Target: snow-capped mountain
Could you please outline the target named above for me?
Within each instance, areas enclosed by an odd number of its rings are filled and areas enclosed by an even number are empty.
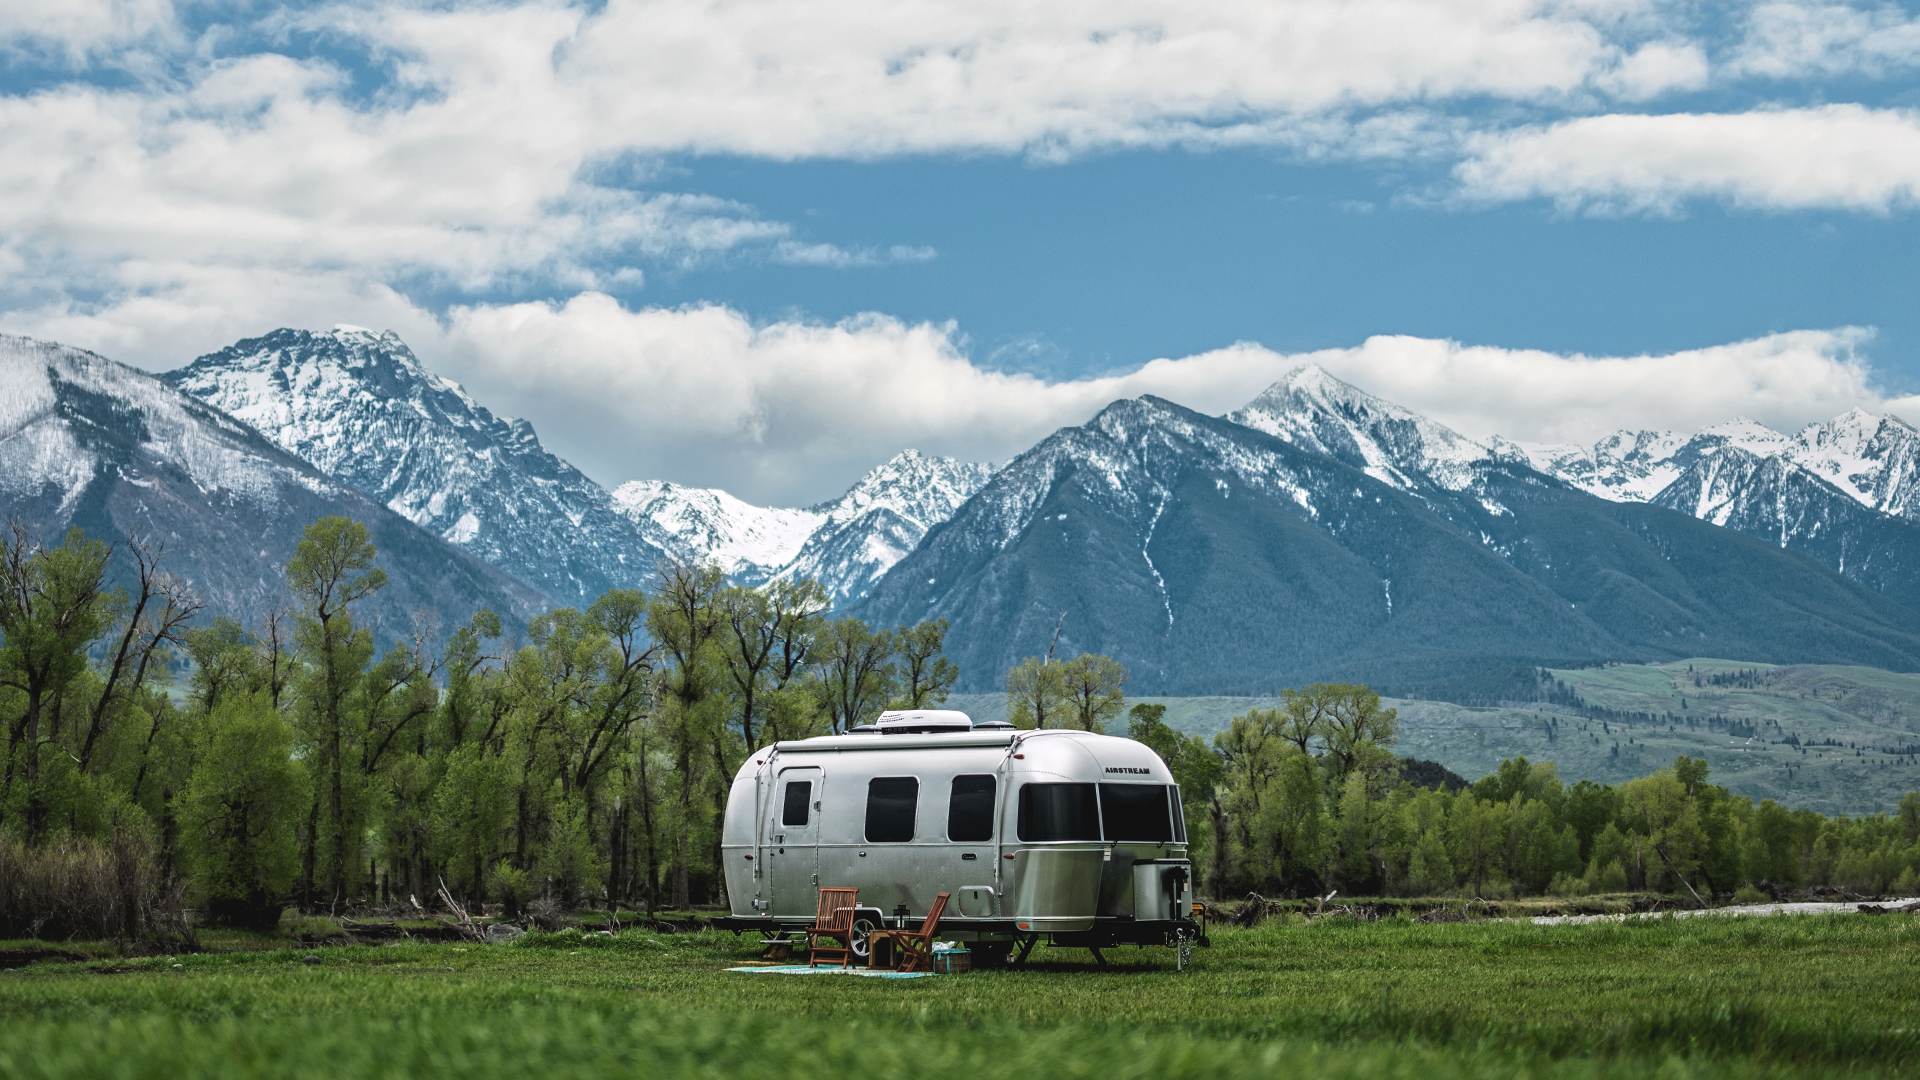
[[[1874,417],[1858,410],[1790,437],[1744,417],[1691,434],[1620,430],[1589,447],[1519,443],[1498,436],[1479,443],[1427,418],[1354,388],[1310,364],[1293,370],[1228,419],[1346,463],[1400,490],[1424,497],[1431,492],[1484,493],[1486,476],[1506,464],[1521,464],[1609,501],[1651,504],[1673,509],[1813,556],[1843,575],[1905,602],[1920,604],[1920,585],[1903,569],[1920,562],[1920,520],[1877,520],[1910,511],[1920,519],[1920,432],[1896,418]],[[1428,505],[1443,516],[1462,521],[1446,498],[1434,497]],[[1482,505],[1492,511],[1500,504],[1485,498]]]
[[[614,490],[613,502],[638,525],[649,540],[682,559],[715,558],[738,581],[753,583],[780,578],[812,578],[824,584],[837,607],[857,603],[893,565],[911,551],[931,529],[948,519],[993,473],[988,465],[928,455],[909,449],[865,475],[842,497],[807,509],[754,507],[720,490],[689,488],[658,481],[632,481]]]
[[[1857,409],[1825,423],[1810,425],[1790,437],[1744,417],[1688,436],[1669,432],[1617,432],[1590,447],[1523,445],[1529,461],[1538,469],[1603,498],[1660,505],[1812,555],[1837,572],[1910,604],[1920,604],[1920,584],[1911,572],[1920,561],[1920,432],[1896,417],[1876,417]]]
[[[644,536],[678,560],[694,562],[716,561],[735,578],[762,581],[793,558],[824,517],[808,509],[768,508],[749,504],[720,489],[693,488],[664,481],[641,480],[624,483],[611,492],[613,505],[639,528]]]
[[[0,500],[48,542],[57,542],[70,524],[115,542],[132,533],[152,534],[173,549],[166,566],[197,584],[213,611],[252,622],[268,598],[284,590],[284,565],[308,524],[320,516],[343,515],[366,522],[390,577],[387,589],[361,605],[362,614],[387,641],[407,637],[416,611],[438,613],[442,630],[489,606],[512,623],[523,623],[543,606],[542,598],[518,581],[457,550],[267,440],[215,407],[181,393],[154,376],[82,350],[20,337],[0,336]]]
[[[1618,501],[1648,502],[1656,497],[1693,464],[1727,447],[1763,458],[1786,452],[1790,439],[1744,416],[1689,436],[1666,432],[1620,430],[1587,447],[1570,444],[1511,443],[1522,449],[1532,466],[1598,496]]]
[[[1432,481],[1417,454],[1360,446],[1361,468],[1301,444],[1303,430],[1326,446],[1325,423],[1277,420],[1295,441],[1149,397],[1114,403],[1083,427],[1061,429],[1007,465],[879,582],[860,614],[882,625],[944,616],[952,623],[947,645],[969,688],[990,689],[1019,658],[1044,652],[1061,612],[1067,612],[1060,648],[1111,654],[1132,670],[1134,693],[1267,692],[1303,679],[1352,678],[1406,690],[1483,666],[1600,656],[1786,655],[1797,650],[1884,664],[1920,660],[1920,636],[1904,626],[1910,611],[1778,547],[1659,508],[1599,500],[1514,461],[1488,456],[1450,489]],[[1360,419],[1344,432],[1373,430]]]
[[[1810,555],[1840,574],[1920,611],[1920,524],[1874,510],[1783,454],[1764,456],[1730,445],[1694,462],[1649,502]]]
[[[1589,448],[1572,445],[1521,444],[1533,466],[1604,498],[1650,502],[1697,462],[1731,448],[1759,458],[1775,457],[1808,470],[1864,506],[1890,514],[1920,521],[1920,430],[1894,416],[1877,417],[1857,408],[1824,423],[1812,424],[1790,437],[1744,417],[1688,436],[1669,432],[1616,432]]]
[[[1871,508],[1920,522],[1920,430],[1894,416],[1876,417],[1857,408],[1826,423],[1808,426],[1793,437],[1785,453],[1789,458]]]
[[[544,450],[530,423],[496,416],[452,382],[428,370],[396,335],[343,326],[325,333],[283,328],[205,356],[163,376],[172,385],[245,421],[273,442],[421,526],[544,593],[556,605],[583,606],[611,587],[638,587],[650,577],[663,554],[618,510],[603,489],[567,462]]]
[[[1472,487],[1477,466],[1500,456],[1497,452],[1415,412],[1373,396],[1330,375],[1317,365],[1305,364],[1286,373],[1253,401],[1226,416],[1230,421],[1273,435],[1302,449],[1332,457],[1400,490],[1414,490],[1429,484],[1454,492]]]

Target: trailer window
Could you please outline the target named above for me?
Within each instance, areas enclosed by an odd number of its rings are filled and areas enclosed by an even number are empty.
[[[918,780],[912,777],[883,777],[870,780],[865,825],[865,837],[868,842],[908,842],[914,839]]]
[[[1019,839],[1024,842],[1100,839],[1098,808],[1094,784],[1060,783],[1028,783],[1021,787],[1017,827]]]
[[[948,835],[950,842],[982,842],[992,840],[994,828],[993,817],[996,781],[993,775],[963,775],[954,777],[950,797]]]
[[[790,781],[785,785],[782,821],[783,826],[801,827],[808,824],[810,809],[812,783],[808,781]]]
[[[1184,805],[1177,785],[1170,789],[1171,800],[1174,822],[1174,842],[1183,844],[1188,842],[1184,812]]]
[[[1171,842],[1173,834],[1168,796],[1169,788],[1163,785],[1101,783],[1098,788],[1106,841]]]

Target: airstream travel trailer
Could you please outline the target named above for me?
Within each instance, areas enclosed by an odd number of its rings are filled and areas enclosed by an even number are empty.
[[[966,941],[981,960],[1003,959],[1018,946],[1021,960],[1043,935],[1058,945],[1100,948],[1126,943],[1175,945],[1183,964],[1199,929],[1191,915],[1191,878],[1179,792],[1163,760],[1137,741],[1071,730],[1019,730],[1004,722],[973,724],[964,712],[886,712],[876,724],[846,734],[777,743],[750,756],[734,778],[723,823],[723,855],[731,914],[723,927],[771,932],[801,929],[813,922],[821,886],[859,888],[855,951],[864,953],[863,930],[902,919],[919,919],[940,892],[954,897],[940,925],[940,936]]]

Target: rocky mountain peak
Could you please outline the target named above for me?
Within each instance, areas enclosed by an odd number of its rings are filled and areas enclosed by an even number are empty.
[[[167,385],[163,379],[82,350],[0,335],[0,500],[43,538],[56,541],[70,524],[110,541],[137,533],[161,540],[171,549],[167,568],[195,582],[214,611],[250,621],[284,583],[283,568],[307,525],[320,516],[347,515],[366,523],[390,575],[391,587],[359,615],[387,642],[410,633],[414,612],[435,612],[446,624],[464,621],[480,606],[520,626],[542,607],[542,598],[528,586],[422,531],[351,485],[325,473],[219,409]]]
[[[612,493],[614,503],[654,543],[682,559],[713,559],[741,582],[756,583],[777,578],[811,578],[824,584],[837,605],[858,601],[886,572],[988,480],[992,467],[908,449],[866,473],[841,497],[807,508],[758,507],[717,489],[692,488],[661,481],[630,481]]]
[[[1226,415],[1227,420],[1280,438],[1302,449],[1331,456],[1401,490],[1414,490],[1430,483],[1448,490],[1464,490],[1474,484],[1475,464],[1499,457],[1494,450],[1408,409],[1369,394],[1334,377],[1317,365],[1305,364],[1290,370],[1247,405]]]
[[[581,604],[610,588],[638,585],[650,575],[661,554],[613,507],[605,491],[567,462],[544,450],[530,422],[496,417],[452,381],[430,371],[397,335],[352,326],[327,331],[280,329],[204,356],[163,377],[179,389],[240,418],[284,449],[564,604]]]

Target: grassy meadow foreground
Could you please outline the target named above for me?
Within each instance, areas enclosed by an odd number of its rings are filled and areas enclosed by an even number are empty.
[[[1846,915],[1761,918],[1654,919],[1579,926],[1537,926],[1518,921],[1424,924],[1401,918],[1366,924],[1342,918],[1219,929],[1192,969],[1176,973],[1166,950],[1119,951],[1104,971],[1083,950],[1037,950],[1032,967],[910,980],[730,973],[724,969],[753,960],[754,942],[721,932],[534,935],[504,946],[405,944],[288,950],[261,938],[254,949],[214,954],[36,964],[0,973],[0,1074],[18,1080],[47,1077],[521,1077],[534,1075],[1111,1077],[1372,1076],[1869,1076],[1909,1074],[1920,1059],[1920,918]]]

